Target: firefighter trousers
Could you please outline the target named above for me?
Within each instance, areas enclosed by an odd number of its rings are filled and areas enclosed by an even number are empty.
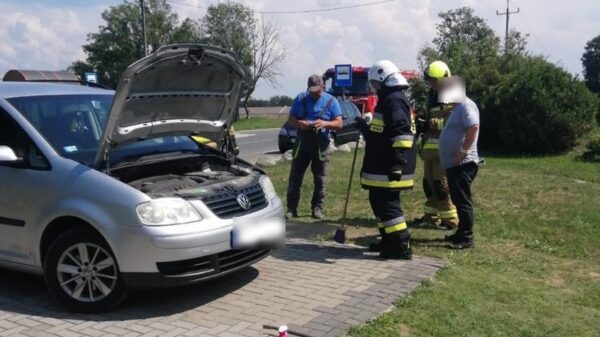
[[[393,245],[396,241],[407,240],[410,236],[401,206],[400,197],[400,192],[381,188],[371,188],[369,191],[369,201],[374,214],[378,220],[378,228],[382,236],[382,241],[385,245],[386,241]]]
[[[445,171],[442,168],[437,150],[435,154],[428,154],[423,156],[424,171],[423,184],[423,188],[427,200],[424,207],[424,213],[433,219],[441,219],[442,223],[452,227],[456,227],[458,223],[457,215],[457,211],[450,197],[448,183]]]
[[[319,151],[319,147],[302,144],[299,144],[294,151],[295,155],[292,162],[288,183],[287,200],[287,209],[296,211],[300,200],[300,190],[306,170],[310,164],[312,175],[313,175],[314,187],[311,203],[311,209],[318,208],[323,209],[324,201],[325,197],[326,179],[327,168],[329,160],[328,155],[325,151]]]

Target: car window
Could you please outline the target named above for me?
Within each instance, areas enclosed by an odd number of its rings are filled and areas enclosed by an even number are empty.
[[[0,145],[8,146],[15,152],[16,157],[23,159],[23,165],[19,168],[42,170],[46,170],[50,169],[49,163],[38,148],[27,134],[15,120],[4,110],[0,108]]]
[[[355,105],[353,103],[349,102],[341,102],[340,106],[342,113],[342,114],[345,118],[354,119],[357,115],[357,109]]]
[[[51,96],[36,96],[12,98],[7,100],[19,110],[56,150],[62,156],[89,165],[93,164],[108,117],[112,103],[113,95],[55,95]],[[182,136],[172,136],[170,137],[157,137],[126,145],[111,153],[110,157],[111,163],[124,158],[139,156],[150,153],[157,153],[181,150],[198,150],[199,146],[188,137]]]

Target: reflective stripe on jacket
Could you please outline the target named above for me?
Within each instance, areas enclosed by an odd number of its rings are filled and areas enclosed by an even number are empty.
[[[361,175],[361,183],[363,188],[381,188],[395,190],[411,189],[414,184],[414,173],[416,166],[416,152],[413,127],[414,122],[409,101],[402,89],[396,87],[392,88],[386,87],[379,96],[378,102],[371,122],[368,129],[364,134],[366,142],[365,153]],[[402,170],[401,178],[397,180],[389,180],[389,174],[393,171]]]

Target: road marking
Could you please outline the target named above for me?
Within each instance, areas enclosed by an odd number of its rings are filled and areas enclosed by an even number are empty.
[[[249,137],[256,136],[256,134],[239,133],[237,134],[236,135],[236,139],[241,139]]]

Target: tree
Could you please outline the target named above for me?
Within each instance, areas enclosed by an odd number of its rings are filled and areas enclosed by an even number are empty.
[[[251,77],[247,82],[247,89],[243,102],[247,118],[249,117],[248,102],[257,85],[258,81],[263,80],[270,86],[275,88],[279,85],[278,78],[281,74],[278,68],[279,64],[285,59],[285,52],[278,46],[279,42],[278,28],[274,22],[265,18],[257,19],[251,8],[232,1],[209,6],[206,16],[200,22],[201,31],[204,35],[203,42],[222,47],[236,53],[243,64],[249,67],[251,71]]]
[[[275,95],[277,96],[272,96],[269,100],[269,105],[274,107],[283,106],[291,106],[293,102],[293,98],[283,95]]]
[[[241,63],[249,68],[252,64],[252,43],[253,37],[256,27],[256,22],[253,11],[248,7],[238,3],[232,2],[213,4],[208,7],[206,15],[200,20],[200,29],[203,36],[201,41],[204,43],[224,48],[232,51],[236,53]]]
[[[481,118],[480,147],[483,151],[507,154],[544,154],[561,152],[572,148],[575,140],[593,127],[598,101],[580,80],[540,56],[530,56],[526,49],[527,35],[514,30],[509,33],[506,50],[500,49],[500,40],[481,18],[475,16],[472,8],[465,7],[440,13],[441,22],[437,26],[437,35],[430,45],[420,50],[417,58],[422,70],[433,60],[439,59],[447,62],[453,75],[458,75],[466,79],[468,96],[476,102],[479,107]],[[413,81],[411,88],[418,107],[425,105],[424,81],[420,79]]]
[[[590,90],[600,96],[600,35],[587,42],[584,53],[582,57],[583,71],[584,78],[587,86]],[[600,105],[596,117],[598,124],[600,124]]]
[[[144,56],[144,48],[140,7],[138,1],[126,0],[123,4],[110,7],[101,14],[105,24],[99,27],[98,33],[90,33],[87,38],[88,44],[82,46],[87,56],[86,62],[76,61],[68,68],[79,74],[80,69],[96,70],[100,83],[116,88],[121,75],[127,66]],[[198,30],[194,21],[188,20],[184,21],[182,25],[178,24],[177,14],[173,12],[166,0],[145,0],[146,32],[149,51],[155,50],[162,45],[177,42],[194,42],[199,40]]]
[[[500,40],[483,19],[474,15],[474,9],[467,7],[463,7],[455,10],[451,10],[443,12],[438,15],[441,21],[437,26],[437,35],[433,40],[433,46],[425,47],[419,54],[419,63],[423,66],[425,66],[434,60],[442,57],[454,73],[459,73],[466,76],[471,65],[484,62],[487,58],[496,56],[500,49]]]

